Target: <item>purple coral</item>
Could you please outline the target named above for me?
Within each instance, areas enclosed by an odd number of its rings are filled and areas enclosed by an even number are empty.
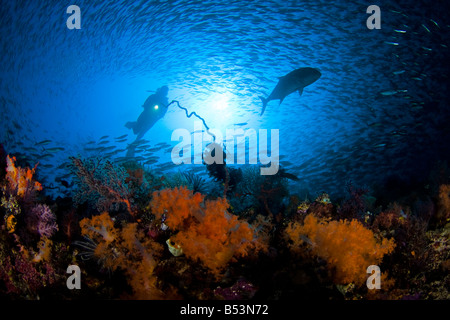
[[[27,223],[29,230],[41,236],[49,238],[59,229],[56,223],[56,216],[47,205],[42,205],[40,204],[33,208],[27,218]]]
[[[232,286],[227,288],[223,288],[219,287],[214,290],[214,293],[217,298],[225,300],[239,300],[250,299],[254,296],[257,291],[257,289],[253,284],[249,282],[245,279],[241,278]]]
[[[2,262],[2,268],[0,268],[0,280],[4,281],[7,293],[20,294],[33,294],[32,298],[44,287],[54,284],[57,280],[56,274],[54,268],[47,263],[39,265],[26,258],[23,252],[16,254],[13,261],[8,255]]]

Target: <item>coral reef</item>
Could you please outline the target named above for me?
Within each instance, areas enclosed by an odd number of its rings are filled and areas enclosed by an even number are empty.
[[[150,238],[144,236],[143,232],[137,229],[137,223],[130,223],[121,228],[115,227],[114,222],[106,211],[100,215],[90,218],[86,218],[80,221],[81,231],[82,235],[89,239],[93,246],[89,247],[85,245],[80,246],[92,250],[92,256],[106,269],[113,271],[120,269],[125,272],[129,284],[133,290],[133,298],[140,299],[159,299],[165,296],[157,287],[157,279],[153,272],[156,265],[155,257],[160,254],[162,247]]]
[[[88,159],[84,160],[75,157],[71,157],[73,171],[77,178],[78,190],[74,200],[81,203],[87,200],[96,203],[96,207],[100,212],[110,210],[114,204],[125,204],[128,212],[133,215],[134,210],[131,206],[130,200],[131,196],[129,188],[125,181],[127,176],[123,168],[116,166],[108,160],[104,161],[101,159]]]
[[[38,205],[34,207],[25,219],[27,223],[28,229],[29,231],[38,235],[42,237],[50,238],[58,229],[56,222],[56,216],[47,205],[38,204]]]
[[[436,215],[439,224],[444,224],[450,222],[450,184],[442,184],[439,188],[439,193],[438,198],[439,196],[438,207],[438,211]]]
[[[342,204],[338,211],[338,216],[343,219],[358,219],[362,220],[364,216],[368,209],[368,202],[367,195],[369,194],[369,190],[366,188],[358,188],[354,186],[350,181],[347,185],[347,190],[348,196],[346,200]]]
[[[404,196],[396,202],[373,198],[368,188],[357,188],[347,184],[348,196],[341,200],[334,200],[324,191],[313,196],[307,192],[312,201],[295,194],[288,182],[298,178],[281,169],[275,176],[260,176],[258,166],[235,169],[225,165],[205,167],[212,180],[190,171],[161,176],[133,161],[120,164],[98,158],[83,159],[72,158],[71,174],[75,180],[73,197],[54,199],[45,195],[46,185],[36,181],[37,168],[18,167],[16,157],[4,154],[0,164],[4,168],[0,183],[0,297],[10,299],[180,299],[281,299],[288,298],[309,299],[449,299],[450,270],[449,239],[450,185],[440,179],[422,195]],[[66,271],[68,265],[80,266],[84,290],[72,291],[65,287]],[[381,290],[371,290],[364,285],[368,278],[367,268],[371,264],[381,268]]]
[[[214,290],[214,294],[217,299],[230,300],[245,300],[253,298],[257,291],[257,289],[254,285],[243,278],[236,281],[231,287],[223,288],[219,287]]]
[[[385,254],[389,254],[395,246],[393,240],[382,239],[381,241],[377,241],[372,231],[365,228],[358,220],[352,220],[328,221],[324,219],[319,219],[311,213],[305,217],[303,225],[297,222],[290,223],[286,230],[287,237],[294,243],[290,246],[297,251],[305,242],[309,245],[312,253],[327,261],[328,266],[332,271],[335,283],[340,284],[345,284],[354,283],[361,286],[367,278],[365,272],[366,268],[371,265],[378,265]]]
[[[248,255],[250,250],[254,252],[263,248],[263,244],[259,243],[254,231],[248,223],[240,220],[235,216],[227,212],[229,206],[227,200],[222,198],[215,200],[204,200],[204,196],[198,193],[193,194],[190,190],[183,187],[172,189],[165,189],[154,193],[150,204],[156,217],[160,219],[166,215],[165,223],[171,230],[178,231],[170,240],[180,246],[186,256],[194,261],[199,261],[215,275],[220,276],[223,270],[234,257],[244,257]]]
[[[273,175],[264,176],[260,174],[260,168],[256,166],[251,166],[243,169],[240,175],[241,177],[239,182],[228,195],[229,201],[236,213],[240,214],[253,207],[257,212],[268,216],[278,216],[284,206],[284,199],[289,195],[288,186],[288,180],[290,176],[281,167],[277,174]]]
[[[7,183],[6,188],[10,194],[14,194],[21,198],[26,199],[26,201],[32,200],[32,198],[36,191],[42,190],[42,185],[38,182],[33,179],[37,165],[33,169],[17,167],[15,165],[16,158],[8,155],[6,159],[7,160],[6,175],[6,179]]]
[[[61,274],[56,269],[51,261],[51,252],[52,242],[44,237],[38,244],[37,252],[31,248],[27,248],[21,244],[20,238],[15,234],[9,242],[7,235],[0,233],[0,279],[3,283],[5,287],[5,293],[14,297],[29,299],[37,299],[40,293],[48,287],[56,283]]]

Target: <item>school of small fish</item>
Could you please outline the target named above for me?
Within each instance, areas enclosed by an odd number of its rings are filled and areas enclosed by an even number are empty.
[[[416,174],[421,164],[428,164],[450,135],[447,91],[442,89],[448,81],[447,62],[450,44],[450,24],[435,10],[425,14],[412,6],[404,8],[395,3],[382,4],[382,30],[368,30],[366,24],[368,3],[357,0],[340,3],[325,1],[226,1],[141,1],[128,6],[125,1],[78,1],[83,17],[83,29],[69,32],[61,22],[66,7],[51,0],[33,1],[22,8],[16,1],[4,2],[0,17],[8,31],[0,40],[2,69],[0,103],[1,141],[10,154],[19,154],[32,165],[38,162],[43,183],[69,186],[67,172],[68,156],[103,156],[121,163],[131,160],[124,156],[135,138],[122,127],[109,128],[99,118],[95,133],[83,124],[91,115],[81,110],[105,110],[124,118],[125,111],[102,104],[102,98],[120,94],[99,84],[106,79],[146,79],[170,86],[169,100],[176,99],[185,107],[200,114],[211,128],[279,129],[280,161],[285,170],[299,177],[292,190],[326,191],[333,196],[345,191],[343,182],[350,180],[359,185],[379,184],[389,175],[407,176]],[[190,125],[192,119],[186,119],[181,111],[174,108],[167,113],[164,123],[166,130],[152,129],[136,146],[135,160],[160,173],[178,168],[170,161],[170,152],[175,144],[169,137],[178,124]],[[268,96],[280,77],[299,67],[316,67],[323,76],[300,97],[294,93],[286,98],[282,105],[273,100],[262,118],[260,96]],[[134,98],[137,92],[119,93],[136,102],[126,108],[135,108],[138,116],[143,102]],[[158,86],[142,86],[139,92],[144,95]],[[76,123],[68,127],[67,118]],[[205,132],[203,128],[191,134]]]

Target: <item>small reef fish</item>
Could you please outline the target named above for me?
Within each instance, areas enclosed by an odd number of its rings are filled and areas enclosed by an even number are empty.
[[[66,149],[62,147],[52,147],[54,148],[50,148],[44,149],[48,152],[52,152],[50,153],[54,152],[63,151]]]
[[[145,165],[149,165],[157,163],[159,161],[152,159],[148,160],[144,162]]]
[[[109,146],[107,147],[102,147],[101,150],[103,152],[112,150],[116,148],[115,146]]]
[[[104,140],[99,142],[96,144],[101,145],[108,144],[110,142],[108,140]]]
[[[46,159],[52,157],[53,157],[53,155],[49,153],[47,154],[42,155],[41,154],[40,159]]]
[[[111,157],[116,155],[122,152],[123,151],[116,150],[108,153],[106,153],[103,155],[106,157]]]
[[[35,146],[41,146],[50,144],[52,141],[50,140],[44,140],[42,141],[41,141],[37,143],[35,143]]]
[[[105,148],[103,147],[95,147],[91,148],[84,148],[85,151],[101,151]]]
[[[396,90],[391,90],[389,91],[384,91],[380,93],[381,95],[386,96],[394,95],[395,94],[399,92]]]

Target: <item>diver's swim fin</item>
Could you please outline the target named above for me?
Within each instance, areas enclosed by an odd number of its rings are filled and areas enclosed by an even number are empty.
[[[125,126],[125,127],[129,129],[133,129],[135,127],[136,123],[137,122],[130,122],[130,121],[126,123]]]
[[[268,102],[268,100],[261,96],[260,97],[260,98],[263,104],[262,112],[261,112],[260,116],[262,116],[264,112]]]
[[[126,155],[126,157],[134,157],[135,153],[135,151],[136,145],[131,144],[127,149],[128,149]]]

